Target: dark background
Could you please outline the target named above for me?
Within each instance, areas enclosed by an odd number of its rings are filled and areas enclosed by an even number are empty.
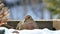
[[[53,28],[53,21],[36,21],[36,22],[38,25],[39,29],[47,28],[52,30]],[[20,21],[8,21],[8,23],[9,25],[14,27],[14,29],[15,29],[17,25],[19,22]]]

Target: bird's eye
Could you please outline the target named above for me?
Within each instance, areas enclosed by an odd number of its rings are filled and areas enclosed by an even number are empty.
[[[30,18],[29,16],[28,18]]]

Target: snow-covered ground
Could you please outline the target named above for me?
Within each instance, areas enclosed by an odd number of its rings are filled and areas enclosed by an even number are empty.
[[[42,29],[38,29],[30,30],[18,30],[12,29],[8,29],[4,27],[0,27],[0,30],[5,29],[5,34],[12,34],[13,31],[18,31],[19,33],[20,34],[60,34],[60,30],[53,31],[46,28]]]

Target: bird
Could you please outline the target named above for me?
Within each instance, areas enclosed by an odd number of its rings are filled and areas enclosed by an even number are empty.
[[[23,22],[21,20],[17,25],[16,29],[18,30],[22,30],[23,28]]]
[[[26,15],[28,16],[25,16],[25,19],[23,25],[23,29],[27,29],[31,30],[34,29],[38,29],[39,28],[37,24],[32,18],[30,15]]]

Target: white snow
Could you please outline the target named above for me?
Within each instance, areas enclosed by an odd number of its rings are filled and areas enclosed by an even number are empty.
[[[5,29],[5,34],[12,34],[13,31],[18,31],[19,33],[20,34],[60,34],[60,30],[53,31],[46,28],[42,29],[38,29],[30,30],[24,30],[26,29],[22,30],[18,30],[12,29],[8,29],[4,27],[0,27],[0,30]]]

